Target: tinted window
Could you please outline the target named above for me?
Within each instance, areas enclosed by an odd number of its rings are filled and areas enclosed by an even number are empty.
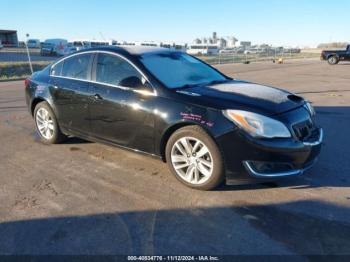
[[[63,66],[63,62],[59,62],[61,63],[58,63],[52,67],[51,71],[51,75],[57,76],[61,76]]]
[[[227,79],[218,72],[209,66],[199,60],[192,57],[184,53],[176,52],[165,52],[158,54],[147,54],[142,56],[141,60],[147,69],[165,85],[169,88],[177,88],[182,87],[188,85],[196,85],[209,83],[215,81],[224,81]]]
[[[113,85],[130,87],[132,86],[127,86],[122,84],[123,80],[127,79],[131,77],[137,77],[141,82],[142,78],[140,73],[127,61],[119,57],[113,55],[103,54],[99,54],[98,56],[96,72],[96,81]]]
[[[91,56],[91,54],[85,54],[81,55],[78,55],[64,60],[62,72],[62,76],[67,77],[85,80],[88,79],[89,71],[89,64]]]

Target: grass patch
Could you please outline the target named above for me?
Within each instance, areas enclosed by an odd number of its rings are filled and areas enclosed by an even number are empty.
[[[20,79],[25,78],[31,75],[30,67],[28,62],[1,62],[0,65],[0,80],[9,80]],[[51,63],[48,61],[43,61],[39,62],[34,62],[32,63],[33,69],[33,71],[39,71]]]

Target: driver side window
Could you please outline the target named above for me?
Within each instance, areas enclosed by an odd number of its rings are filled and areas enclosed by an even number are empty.
[[[137,88],[142,86],[142,75],[127,61],[119,57],[112,55],[100,53],[98,54],[96,70],[96,81],[100,83],[104,83],[119,86],[131,88]]]

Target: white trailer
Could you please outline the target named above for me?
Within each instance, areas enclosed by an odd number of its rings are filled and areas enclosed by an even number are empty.
[[[211,55],[218,54],[219,52],[219,47],[218,45],[204,44],[191,44],[187,50],[187,53],[193,55]]]

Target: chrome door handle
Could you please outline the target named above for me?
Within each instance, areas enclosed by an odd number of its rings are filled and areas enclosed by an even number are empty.
[[[94,94],[96,95],[93,95],[93,98],[96,100],[103,100],[102,96],[98,94]]]

